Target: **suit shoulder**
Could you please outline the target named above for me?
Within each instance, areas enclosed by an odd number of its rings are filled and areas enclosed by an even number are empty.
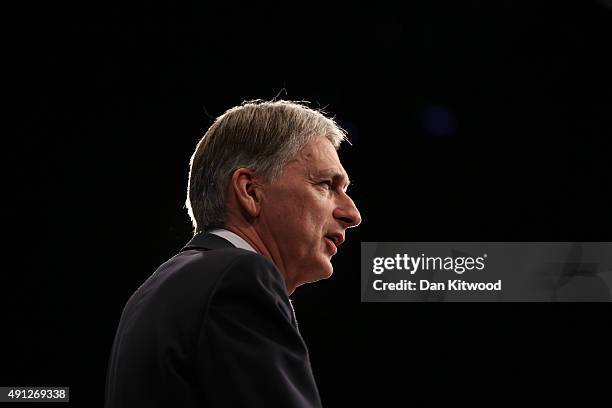
[[[238,248],[224,248],[207,251],[194,249],[181,252],[162,264],[157,269],[143,284],[137,292],[149,291],[153,289],[187,294],[195,289],[198,293],[202,293],[202,289],[208,293],[221,283],[225,284],[262,286],[277,289],[284,285],[282,277],[275,265],[262,255],[254,252]]]
[[[236,248],[226,248],[210,251],[193,250],[183,251],[177,254],[159,266],[152,275],[147,278],[133,294],[127,304],[140,303],[145,299],[156,299],[156,303],[160,303],[160,299],[163,299],[163,303],[167,302],[180,303],[191,302],[200,303],[211,295],[214,287],[222,276],[224,271],[237,259],[241,257],[247,251]]]
[[[197,279],[218,277],[225,269],[249,251],[237,248],[224,248],[215,250],[205,251],[195,249],[183,251],[169,259],[157,268],[152,277],[158,276],[163,279],[168,279],[168,278],[180,280],[189,279],[195,276]]]
[[[281,295],[286,296],[286,290],[283,277],[277,267],[269,260],[260,254],[250,251],[244,251],[231,262],[227,264],[221,284],[223,286],[233,286],[237,287],[244,286],[256,290],[263,288]]]

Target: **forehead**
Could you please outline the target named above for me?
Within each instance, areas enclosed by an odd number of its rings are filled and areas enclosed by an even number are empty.
[[[336,151],[331,142],[325,138],[321,137],[316,137],[308,142],[296,156],[296,160],[305,163],[317,164],[321,162],[340,165],[340,162]]]
[[[337,153],[334,147],[330,141],[323,137],[317,137],[310,141],[298,154],[295,159],[294,163],[311,177],[331,177],[343,179],[346,184],[348,184],[348,176],[340,161]]]

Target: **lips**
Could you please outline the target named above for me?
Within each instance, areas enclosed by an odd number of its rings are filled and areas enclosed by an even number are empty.
[[[335,255],[337,252],[337,247],[333,240],[329,237],[327,235],[324,239],[328,248],[332,255]]]
[[[337,253],[337,247],[341,245],[344,241],[344,234],[341,232],[330,232],[324,236],[324,240],[326,241],[326,244],[331,254],[334,255]]]
[[[344,234],[340,232],[333,232],[335,233],[330,233],[325,236],[325,238],[329,239],[336,247],[340,246],[344,241]]]

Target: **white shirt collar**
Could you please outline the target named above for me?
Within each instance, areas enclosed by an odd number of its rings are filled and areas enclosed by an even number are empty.
[[[207,232],[213,234],[225,239],[231,243],[236,247],[254,252],[257,252],[250,244],[238,235],[228,230],[224,229],[215,229]]]

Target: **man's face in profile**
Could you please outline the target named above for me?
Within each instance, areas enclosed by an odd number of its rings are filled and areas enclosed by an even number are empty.
[[[330,259],[344,240],[345,229],[359,225],[361,218],[358,210],[346,191],[349,181],[346,173],[331,142],[324,137],[316,137],[307,144],[294,159],[287,164],[282,174],[277,180],[265,185],[260,217],[260,225],[275,256],[275,262],[284,272],[289,280],[294,286],[330,277],[333,271]]]

